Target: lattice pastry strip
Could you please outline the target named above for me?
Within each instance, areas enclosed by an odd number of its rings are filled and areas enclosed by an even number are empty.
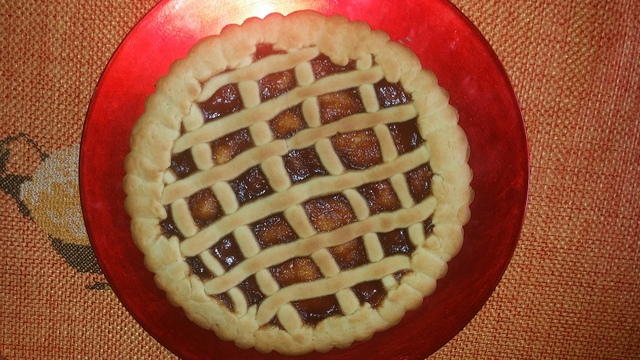
[[[367,256],[370,262],[375,262],[379,261],[384,257],[384,253],[382,248],[380,244],[378,236],[374,233],[368,233],[363,236],[364,242]]]
[[[405,154],[393,163],[385,163],[369,169],[368,177],[364,178],[356,172],[349,172],[329,178],[325,177],[318,178],[293,186],[286,191],[274,194],[263,199],[263,203],[249,203],[234,213],[216,222],[215,226],[208,227],[181,243],[181,250],[188,256],[192,256],[215,244],[217,240],[237,227],[256,221],[273,213],[284,211],[291,206],[301,203],[305,200],[319,196],[330,191],[341,191],[362,185],[367,181],[380,181],[388,178],[399,169],[406,171],[410,170],[415,166],[415,162],[428,157],[428,151],[424,148],[419,148],[415,151]]]
[[[289,243],[270,248],[245,261],[221,276],[213,278],[205,283],[205,291],[212,293],[223,292],[238,284],[248,276],[267,266],[275,265],[295,257],[309,256],[315,252],[324,248],[343,244],[351,239],[371,233],[384,233],[399,228],[405,228],[415,223],[425,221],[432,212],[435,205],[433,201],[426,201],[413,209],[404,209],[391,213],[383,213],[372,216],[363,221],[350,224],[330,232],[317,233],[294,243]],[[264,263],[269,259],[268,265]]]
[[[335,174],[339,174],[342,170],[341,162],[335,158],[332,144],[328,143],[328,137],[337,134],[339,129],[346,132],[361,130],[373,126],[378,135],[382,150],[383,156],[388,161],[394,160],[398,150],[393,150],[392,143],[389,139],[388,130],[376,125],[384,122],[409,120],[416,115],[413,108],[408,105],[396,107],[370,115],[355,115],[319,128],[304,130],[287,140],[277,140],[248,150],[235,158],[233,163],[215,167],[184,179],[168,186],[163,198],[163,203],[168,203],[180,197],[188,196],[193,189],[211,185],[221,181],[227,181],[251,167],[259,164],[271,156],[283,156],[288,149],[300,149],[314,145],[324,157],[324,162]],[[266,137],[270,133],[264,129]]]
[[[260,269],[256,274],[256,279],[261,291],[267,296],[270,296],[277,292],[280,288],[277,282],[273,277],[270,271],[266,269]]]
[[[363,83],[372,83],[382,79],[382,70],[379,66],[368,70],[350,72],[345,75],[328,76],[315,82],[308,87],[295,89],[282,96],[244,110],[244,113],[236,112],[216,121],[207,123],[198,129],[185,134],[175,142],[173,151],[177,153],[181,152],[200,142],[207,142],[249,126],[255,123],[268,121],[282,111],[313,97],[356,87]]]
[[[318,266],[321,272],[324,277],[332,277],[336,275],[340,272],[340,268],[329,251],[327,249],[323,248],[310,255],[312,259]]]
[[[455,113],[434,75],[422,69],[415,55],[380,31],[372,31],[366,24],[304,11],[284,17],[275,14],[223,30],[220,35],[204,39],[162,79],[132,133],[132,150],[126,159],[125,206],[132,218],[132,233],[160,287],[199,325],[214,329],[221,338],[235,341],[240,346],[291,354],[348,346],[400,321],[406,311],[416,308],[435,288],[436,280],[445,274],[448,261],[461,247],[462,227],[469,217],[471,171],[466,163],[469,149]]]

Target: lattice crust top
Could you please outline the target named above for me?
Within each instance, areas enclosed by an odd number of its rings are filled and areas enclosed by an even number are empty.
[[[277,14],[226,27],[220,35],[203,39],[157,83],[157,92],[147,100],[146,110],[133,129],[124,182],[133,238],[145,255],[145,262],[172,303],[182,307],[191,320],[242,347],[293,354],[344,347],[398,323],[406,311],[419,307],[424,297],[434,292],[436,280],[446,274],[447,263],[459,250],[472,196],[466,136],[457,124],[457,112],[448,103],[448,96],[410,50],[390,40],[384,32],[371,30],[365,23],[303,11],[285,17]]]

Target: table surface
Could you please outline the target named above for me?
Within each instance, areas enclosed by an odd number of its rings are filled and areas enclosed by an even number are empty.
[[[526,220],[513,258],[499,286],[481,311],[457,336],[431,357],[435,359],[627,359],[640,357],[640,47],[640,3],[636,0],[601,1],[597,0],[482,1],[454,0],[454,4],[479,28],[503,62],[520,102],[529,140],[531,169],[530,192]],[[119,2],[104,0],[39,2],[27,0],[0,2],[0,219],[0,359],[80,358],[85,359],[140,358],[168,359],[176,358],[153,339],[129,315],[112,292],[95,261],[86,233],[79,204],[77,163],[83,123],[92,93],[111,55],[132,28],[158,1]]]

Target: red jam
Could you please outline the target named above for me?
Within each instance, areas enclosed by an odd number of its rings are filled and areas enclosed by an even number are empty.
[[[275,245],[292,242],[298,239],[298,237],[290,225],[285,219],[282,213],[279,213],[261,220],[251,225],[251,228],[256,236],[256,237],[262,249]]]
[[[209,122],[239,111],[243,108],[242,100],[239,94],[238,84],[229,84],[222,87],[212,95],[212,97],[205,101],[199,104],[201,110],[202,110],[205,122]]]
[[[372,166],[382,163],[382,156],[378,140],[375,132],[371,129],[337,134],[330,139],[336,152],[340,158],[346,169],[361,170],[366,169]]]
[[[261,197],[269,195],[273,192],[263,171],[257,166],[251,168],[239,176],[229,182],[230,185],[236,194],[238,201],[241,205]]]
[[[316,176],[328,175],[328,171],[324,168],[314,146],[297,150],[292,150],[283,157],[284,164],[292,182],[295,183],[309,179]]]

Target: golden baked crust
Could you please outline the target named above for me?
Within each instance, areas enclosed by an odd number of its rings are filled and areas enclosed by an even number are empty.
[[[351,22],[341,16],[327,17],[309,10],[286,15],[272,14],[263,19],[250,18],[241,25],[227,26],[219,35],[203,39],[159,81],[131,135],[131,151],[125,159],[125,210],[130,214],[132,237],[145,256],[145,264],[172,303],[183,308],[192,321],[241,347],[292,354],[349,346],[399,322],[407,310],[418,308],[447,270],[447,263],[460,249],[472,195],[467,139],[457,122],[457,111],[448,104],[448,95],[408,48],[393,42],[383,31],[373,31],[363,22]],[[308,179],[292,175],[290,160],[296,156],[306,159],[313,153],[323,173]],[[208,114],[203,103],[227,89],[242,101],[219,114]],[[420,138],[405,150],[394,138],[395,124],[415,121]],[[356,94],[361,111],[343,114],[331,105],[333,95],[347,91]],[[311,61],[325,55],[332,65],[350,69],[315,77]],[[300,310],[305,301],[320,298],[333,303],[324,307],[327,313],[314,320],[315,313]],[[403,100],[381,105],[379,94],[383,89],[402,90]],[[272,75],[293,85],[264,90],[259,81]],[[376,162],[361,160],[370,147],[352,145],[354,140],[374,143]],[[248,179],[260,180],[265,191],[242,193]],[[401,250],[385,245],[382,241],[392,233],[403,238]],[[346,260],[357,250],[366,255],[355,266]],[[177,165],[184,153],[190,162],[183,174]],[[255,55],[261,45],[269,45],[266,57]],[[225,261],[215,254],[236,249]],[[284,267],[294,268],[295,279]],[[413,190],[423,184],[428,190]],[[265,232],[280,231],[271,237]],[[331,212],[318,210],[328,206]]]

